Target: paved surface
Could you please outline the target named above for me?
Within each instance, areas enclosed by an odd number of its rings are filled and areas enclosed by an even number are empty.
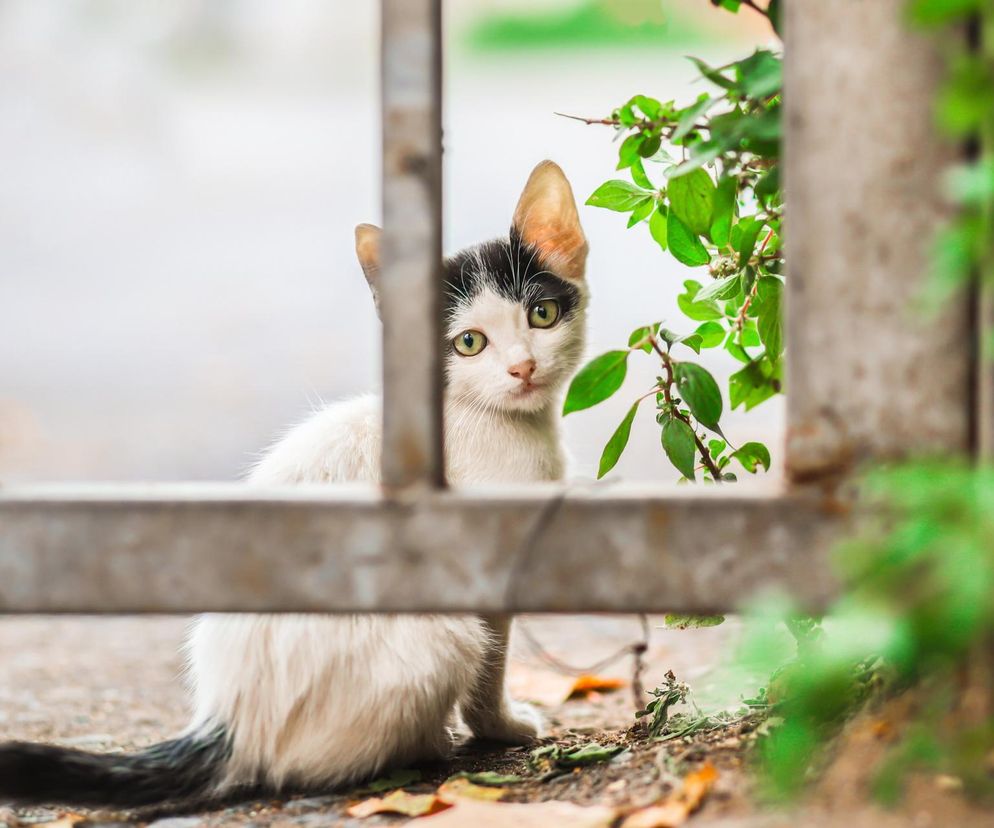
[[[34,617],[0,619],[0,729],[6,738],[41,740],[92,750],[126,750],[147,745],[174,733],[186,723],[187,707],[181,680],[182,664],[179,651],[187,620],[169,617]],[[592,698],[563,702],[571,680],[549,666],[549,659],[564,659],[579,667],[588,666],[640,639],[642,630],[636,618],[607,616],[524,618],[531,639],[541,644],[541,657],[520,633],[515,637],[510,681],[516,695],[537,701],[553,734],[594,738],[604,730],[624,729],[632,723],[633,703],[629,688]],[[734,621],[714,629],[678,632],[658,629],[659,619],[653,619],[645,676],[646,686],[655,686],[669,668],[698,689],[703,699],[734,701],[738,690],[713,672],[738,633]],[[341,800],[333,797],[326,800],[307,799],[261,815],[255,806],[234,808],[211,816],[211,824],[329,824],[329,815],[341,809]],[[627,656],[602,670],[602,675],[630,680],[633,662]],[[56,811],[19,811],[20,818],[53,819]],[[170,828],[201,824],[205,818],[198,816]],[[490,767],[501,759],[499,754],[482,761]]]

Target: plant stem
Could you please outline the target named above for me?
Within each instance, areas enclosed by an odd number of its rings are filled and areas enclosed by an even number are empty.
[[[704,465],[711,474],[716,483],[722,483],[721,473],[711,456],[709,451],[697,433],[691,420],[676,409],[672,402],[671,387],[674,382],[672,360],[668,353],[664,352],[653,337],[651,343],[653,348],[661,359],[666,373],[665,380],[661,387],[667,404],[671,407],[672,416],[682,421],[690,427],[694,436],[694,440],[702,459]]]

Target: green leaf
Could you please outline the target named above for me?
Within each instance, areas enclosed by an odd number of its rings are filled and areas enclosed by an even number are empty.
[[[661,102],[657,99],[642,95],[635,95],[629,102],[629,106],[636,106],[643,114],[647,119],[654,120],[660,116],[663,108]]]
[[[980,10],[983,0],[912,0],[910,4],[910,16],[913,21],[922,25],[933,26],[937,24],[943,24],[956,19],[964,18]]]
[[[736,359],[740,362],[746,364],[751,362],[752,358],[745,350],[743,344],[736,340],[736,331],[732,330],[729,333],[724,345],[725,349]],[[732,406],[734,409],[734,402]]]
[[[761,50],[737,64],[737,72],[741,86],[747,95],[754,98],[764,98],[780,93],[783,77],[782,60],[769,51]]]
[[[647,218],[655,207],[655,203],[653,199],[647,199],[632,211],[627,226],[629,229]]]
[[[669,249],[673,256],[681,263],[691,267],[702,266],[710,263],[710,255],[698,237],[690,231],[671,209],[668,214],[667,219],[666,232]]]
[[[648,353],[652,353],[652,345],[649,340],[657,334],[660,328],[661,323],[658,322],[648,326],[643,326],[636,329],[631,333],[628,342],[629,348],[638,348]]]
[[[702,343],[702,337],[695,333],[694,333],[681,337],[677,342],[689,348],[698,354],[700,354]]]
[[[770,454],[768,449],[764,444],[757,442],[747,442],[731,455],[738,460],[746,471],[754,474],[757,470],[758,465],[762,465],[765,471],[769,471],[771,460]]]
[[[683,476],[690,480],[695,480],[695,465],[696,447],[693,430],[682,420],[672,417],[667,421],[663,427],[661,438],[664,451],[671,462]]]
[[[652,238],[658,243],[662,250],[666,251],[668,243],[667,212],[663,206],[659,206],[649,219],[649,228]]]
[[[770,0],[766,13],[776,34],[781,37],[783,36],[782,9],[782,4],[781,0]]]
[[[695,333],[701,337],[701,348],[711,348],[720,346],[724,340],[726,331],[723,326],[719,323],[715,321],[708,321],[703,323],[696,329]]]
[[[703,615],[675,614],[666,614],[664,620],[666,628],[682,630],[704,628],[717,626],[721,624],[725,621],[725,616],[721,615]]]
[[[679,393],[689,406],[694,416],[700,423],[709,428],[716,428],[722,413],[723,403],[719,387],[710,373],[702,367],[693,363],[680,362],[675,365],[674,374]]]
[[[780,355],[783,349],[782,305],[782,283],[776,277],[767,277],[760,280],[759,284],[760,288],[757,292],[758,308],[758,315],[757,324],[759,336],[769,356],[775,359]]]
[[[729,243],[732,224],[734,216],[738,184],[736,179],[724,176],[718,183],[714,197],[710,231],[710,235],[713,242],[718,248],[725,248]]]
[[[655,189],[645,170],[641,157],[634,159],[630,167],[629,171],[635,184],[650,191]]]
[[[622,143],[619,148],[619,160],[616,169],[620,170],[628,168],[632,165],[632,163],[640,158],[639,150],[644,140],[644,135],[640,132],[636,132],[628,136]]]
[[[701,287],[698,282],[689,279],[683,283],[686,289],[685,293],[678,295],[677,300],[679,308],[689,318],[696,321],[707,321],[724,319],[724,315],[715,301],[697,301],[696,297],[700,293]]]
[[[597,743],[590,743],[562,753],[556,760],[557,764],[563,767],[575,767],[608,761],[625,749],[622,745],[612,745],[602,746]]]
[[[752,361],[729,378],[730,405],[734,409],[743,404],[748,411],[781,391],[781,366],[779,362],[772,362],[765,356]]]
[[[596,189],[586,202],[587,205],[603,208],[619,212],[630,212],[646,200],[652,198],[652,193],[623,180],[609,180]]]
[[[414,769],[399,769],[393,771],[386,776],[376,779],[369,783],[366,790],[373,792],[382,792],[405,786],[421,780],[422,776],[421,771]]]
[[[727,446],[726,441],[719,439],[711,439],[708,443],[708,448],[712,458],[717,458],[724,451]]]
[[[715,185],[708,173],[702,169],[696,169],[677,177],[671,177],[667,192],[670,204],[670,210],[690,231],[699,236],[709,233],[714,205]]]
[[[768,170],[757,183],[754,188],[754,194],[764,206],[769,205],[772,199],[780,193],[780,170],[779,163]]]
[[[633,422],[639,406],[638,400],[632,406],[605,446],[601,456],[597,478],[601,479],[616,465],[628,443]]]
[[[736,273],[729,276],[719,279],[714,280],[702,289],[695,299],[698,301],[705,301],[713,299],[724,300],[733,298],[738,294],[740,287],[740,281],[739,274]]]
[[[725,142],[712,140],[697,143],[692,146],[689,159],[666,170],[667,178],[679,177],[695,169],[702,167],[717,158],[727,148]]]
[[[718,70],[712,68],[699,59],[694,57],[687,58],[694,63],[703,76],[715,84],[725,89],[731,89],[735,88],[735,82],[721,74]]]
[[[712,98],[705,93],[698,97],[697,102],[686,109],[680,114],[677,128],[670,137],[671,143],[677,143],[694,129],[698,119],[721,100],[720,98]]]
[[[474,784],[495,787],[517,783],[523,781],[523,777],[515,775],[506,775],[491,771],[472,772],[462,771],[453,775],[446,780],[447,782],[457,779],[465,779]]]
[[[732,232],[733,244],[736,250],[740,254],[739,261],[739,269],[744,268],[752,257],[758,238],[764,225],[763,221],[750,216],[742,219],[734,228],[739,232]]]
[[[647,134],[639,148],[638,152],[641,158],[652,158],[659,150],[661,146],[661,136],[658,134]]]
[[[564,402],[563,415],[591,407],[609,398],[621,387],[626,376],[629,350],[614,350],[598,356],[582,368],[573,379],[570,385]]]

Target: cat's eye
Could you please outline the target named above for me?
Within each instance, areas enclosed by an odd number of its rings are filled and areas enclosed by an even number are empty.
[[[480,353],[487,345],[487,338],[481,331],[469,330],[458,335],[453,341],[453,346],[458,353],[464,356],[474,356]]]
[[[560,307],[558,302],[553,299],[545,299],[537,302],[530,308],[528,316],[529,325],[534,328],[548,328],[555,324],[558,320],[560,315]]]

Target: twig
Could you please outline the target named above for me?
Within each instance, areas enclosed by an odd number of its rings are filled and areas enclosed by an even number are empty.
[[[604,118],[600,119],[590,118],[559,112],[553,113],[557,116],[579,121],[589,125],[610,125],[619,126],[620,122],[615,118]]]
[[[618,127],[624,126],[628,129],[637,129],[644,132],[653,130],[658,128],[663,133],[669,130],[665,137],[669,139],[679,126],[671,118],[661,117],[657,119],[650,119],[644,118],[630,125],[625,125],[617,117],[605,118],[591,118],[559,112],[553,112],[557,116],[578,121],[588,125],[606,125]],[[694,124],[692,129],[699,131],[710,131],[711,127],[707,124]]]

